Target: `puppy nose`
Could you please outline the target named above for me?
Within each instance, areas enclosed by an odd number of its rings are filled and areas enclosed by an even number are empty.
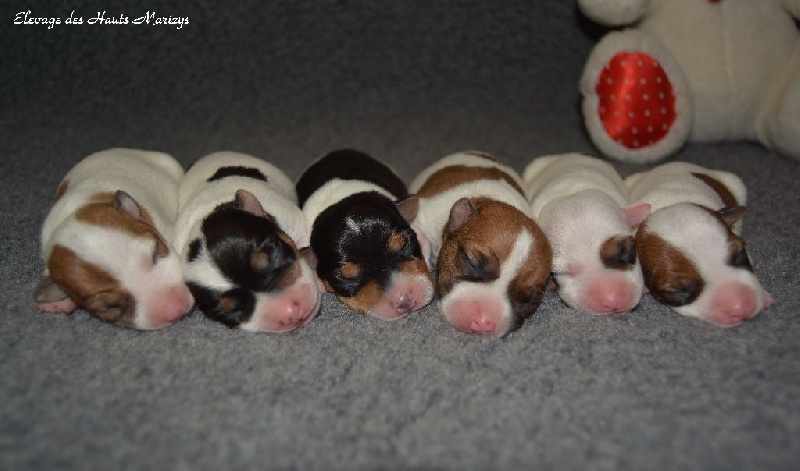
[[[394,306],[395,310],[400,314],[409,313],[407,312],[413,311],[416,306],[416,302],[411,295],[406,294],[403,295],[395,301]]]
[[[470,326],[472,332],[477,333],[490,333],[494,332],[496,328],[496,324],[493,320],[486,316],[482,315],[476,315],[472,320]]]

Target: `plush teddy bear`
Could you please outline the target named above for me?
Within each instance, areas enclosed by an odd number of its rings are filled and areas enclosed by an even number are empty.
[[[590,19],[609,27],[632,26],[627,29],[611,32],[601,39],[588,58],[580,83],[585,123],[592,139],[601,152],[614,159],[641,163],[658,161],[679,149],[687,140],[708,141],[743,139],[757,140],[767,147],[800,159],[800,38],[794,18],[800,17],[800,0],[578,0],[580,10]]]

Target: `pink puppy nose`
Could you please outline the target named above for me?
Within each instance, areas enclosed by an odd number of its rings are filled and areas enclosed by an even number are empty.
[[[755,292],[752,288],[742,284],[736,283],[724,287],[719,291],[712,308],[712,322],[716,321],[718,323],[731,326],[736,325],[753,317],[758,313],[758,309]]]
[[[174,286],[157,299],[157,306],[154,310],[155,318],[162,323],[170,324],[176,322],[186,315],[192,307],[194,301],[188,289],[184,285]]]
[[[309,310],[300,299],[292,299],[286,304],[284,312],[280,316],[280,324],[283,326],[294,326],[303,322],[309,314]]]
[[[479,314],[472,318],[470,325],[471,331],[475,333],[492,333],[496,330],[496,325],[495,321],[491,319],[484,315]]]
[[[404,314],[413,311],[416,307],[416,302],[414,298],[409,294],[405,294],[395,299],[393,303],[393,307],[398,314]]]
[[[614,280],[607,280],[604,282],[598,282],[592,287],[587,304],[587,307],[596,314],[610,314],[628,312],[633,306],[631,305],[632,299],[631,293],[633,289],[625,283]]]

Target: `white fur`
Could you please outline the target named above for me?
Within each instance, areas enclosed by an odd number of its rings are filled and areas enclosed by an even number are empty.
[[[327,182],[312,193],[305,202],[302,209],[305,216],[308,231],[310,233],[314,223],[321,212],[327,208],[346,198],[355,194],[367,192],[376,192],[387,197],[392,201],[396,200],[398,196],[393,195],[385,189],[375,184],[369,182],[357,180],[346,180],[335,178]]]
[[[659,160],[680,148],[687,140],[706,141],[729,139],[753,139],[794,157],[800,157],[800,133],[796,132],[800,111],[800,37],[792,17],[800,14],[797,0],[727,0],[716,3],[696,0],[578,0],[581,11],[592,19],[607,26],[617,27],[629,25],[628,29],[611,32],[598,43],[587,60],[581,81],[585,122],[593,142],[607,155],[616,159],[640,162]],[[667,136],[654,145],[631,149],[614,142],[606,133],[597,116],[597,97],[594,89],[599,75],[611,57],[622,51],[647,53],[658,61],[674,87],[676,98],[677,119]]]
[[[177,189],[184,172],[180,164],[167,154],[131,149],[116,148],[94,153],[85,158],[69,171],[63,180],[69,184],[67,193],[55,203],[44,222],[41,234],[43,259],[47,259],[54,244],[60,238],[55,234],[62,224],[73,217],[75,212],[97,193],[113,193],[120,189],[124,190],[134,198],[140,206],[147,209],[153,220],[153,225],[166,240],[171,240],[172,228],[178,209]]]
[[[633,235],[623,213],[623,207],[627,206],[627,192],[622,179],[611,165],[601,160],[584,155],[572,153],[537,158],[528,165],[523,174],[524,188],[532,206],[532,213],[546,235],[553,250],[553,268],[559,287],[559,294],[567,304],[578,309],[599,312],[599,308],[589,308],[590,297],[598,306],[600,297],[593,287],[603,280],[617,280],[615,291],[626,299],[625,308],[620,311],[627,311],[639,302],[644,285],[638,260],[630,270],[615,270],[605,267],[600,256],[601,247],[610,237]]]
[[[740,205],[744,206],[746,202],[746,190],[740,179],[731,173],[706,169],[697,165],[681,162],[674,162],[629,177],[625,180],[632,201],[650,203],[654,212],[645,220],[648,233],[654,233],[681,252],[697,269],[706,286],[699,297],[691,303],[673,309],[681,314],[719,323],[719,307],[733,296],[752,295],[755,309],[754,315],[772,304],[772,298],[761,286],[755,275],[747,270],[729,266],[727,262],[729,257],[726,232],[720,222],[698,204],[714,211],[721,209],[724,205],[720,197],[707,184],[693,176],[692,173],[705,173],[719,180],[729,189]],[[731,229],[740,234],[742,222],[740,219]]]
[[[722,183],[729,189],[739,205],[746,206],[746,188],[739,177],[729,172],[707,169],[697,165],[685,162],[672,162],[657,167],[649,171],[634,174],[625,179],[625,184],[629,194],[629,198],[632,203],[647,203],[651,205],[653,211],[678,203],[690,202],[704,206],[715,211],[721,209],[724,205],[719,195],[703,181],[691,175],[693,173],[701,173],[709,175]],[[739,233],[741,229],[741,221],[733,227],[735,233]]]
[[[525,214],[530,215],[530,206],[524,196],[515,189],[505,180],[479,180],[460,185],[428,198],[420,198],[418,213],[412,224],[415,231],[427,241],[427,253],[423,253],[430,267],[434,267],[441,247],[443,230],[449,218],[450,210],[457,201],[462,198],[476,198],[483,197],[506,203]],[[457,153],[449,155],[438,161],[423,171],[412,183],[410,189],[411,193],[417,193],[428,178],[435,172],[446,167],[455,166],[467,166],[489,168],[498,168],[509,175],[522,186],[520,179],[514,171],[508,167],[497,162],[468,153]]]
[[[243,189],[251,193],[258,199],[265,211],[274,217],[277,224],[301,248],[308,246],[309,236],[302,213],[297,205],[297,200],[292,182],[280,169],[269,163],[249,155],[232,152],[217,152],[204,157],[196,162],[187,173],[180,187],[180,213],[175,226],[175,244],[185,256],[189,244],[193,239],[200,236],[200,223],[220,204],[233,201],[238,190]],[[210,182],[206,181],[220,168],[227,166],[240,166],[257,169],[267,177],[267,182],[245,177],[232,176]]]
[[[90,155],[77,164],[64,178],[68,185],[67,191],[54,205],[43,224],[41,235],[41,248],[43,260],[48,260],[55,245],[67,247],[81,259],[100,268],[118,281],[121,287],[132,294],[137,301],[133,327],[143,329],[162,327],[164,320],[155,318],[151,313],[161,310],[158,305],[167,300],[184,306],[183,314],[191,307],[191,297],[183,283],[180,260],[173,249],[152,266],[153,241],[135,237],[128,233],[93,225],[77,220],[74,214],[98,193],[115,193],[118,189],[127,192],[152,219],[155,229],[169,242],[172,235],[172,225],[176,217],[178,184],[184,170],[173,158],[165,154],[129,149],[111,149]]]

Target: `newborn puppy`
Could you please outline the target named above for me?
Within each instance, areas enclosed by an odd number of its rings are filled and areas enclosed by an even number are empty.
[[[640,226],[636,235],[636,243],[646,285],[656,300],[669,306],[681,314],[698,318],[722,326],[733,326],[751,318],[772,304],[772,298],[761,286],[755,276],[745,246],[744,240],[739,236],[745,204],[746,190],[741,180],[731,173],[710,170],[688,163],[674,162],[628,177],[625,181],[631,201],[650,204],[653,211]]]
[[[308,237],[302,213],[297,205],[292,182],[284,173],[272,165],[252,156],[231,152],[217,152],[201,158],[187,172],[180,189],[180,211],[176,227],[176,247],[180,247],[184,265],[184,275],[201,311],[209,317],[228,326],[250,331],[285,332],[305,324],[317,314],[320,306],[320,294],[316,278],[308,262],[297,248],[308,246]]]
[[[529,216],[530,208],[526,200],[517,174],[488,155],[474,152],[466,152],[446,156],[422,172],[410,186],[419,198],[419,209],[413,225],[426,240],[428,248],[426,256],[430,265],[436,267],[436,290],[441,299],[441,308],[446,320],[457,329],[468,332],[501,336],[521,325],[539,306],[549,276],[552,259],[551,249],[543,232]]]
[[[339,150],[322,157],[307,169],[295,185],[311,234],[311,246],[318,260],[317,274],[329,292],[333,292],[347,306],[375,317],[388,320],[398,319],[428,304],[433,296],[432,279],[423,259],[417,237],[408,222],[417,210],[417,198],[409,195],[405,185],[389,168],[367,155],[353,150]]]
[[[166,154],[128,149],[111,149],[90,155],[77,164],[65,177],[58,189],[55,203],[44,221],[41,234],[41,251],[46,267],[44,276],[33,292],[39,310],[55,313],[68,313],[80,307],[103,320],[118,326],[137,329],[155,329],[169,325],[182,318],[192,308],[193,300],[182,278],[180,259],[169,244],[178,204],[178,185],[184,171],[175,160]]]
[[[610,163],[584,155],[574,153],[537,158],[529,164],[523,175],[526,194],[532,206],[532,215],[542,228],[552,246],[553,254],[553,273],[561,299],[571,307],[594,314],[626,314],[639,303],[644,287],[640,265],[637,260],[632,227],[637,226],[649,213],[650,207],[646,204],[628,206],[627,195],[623,180]]]

